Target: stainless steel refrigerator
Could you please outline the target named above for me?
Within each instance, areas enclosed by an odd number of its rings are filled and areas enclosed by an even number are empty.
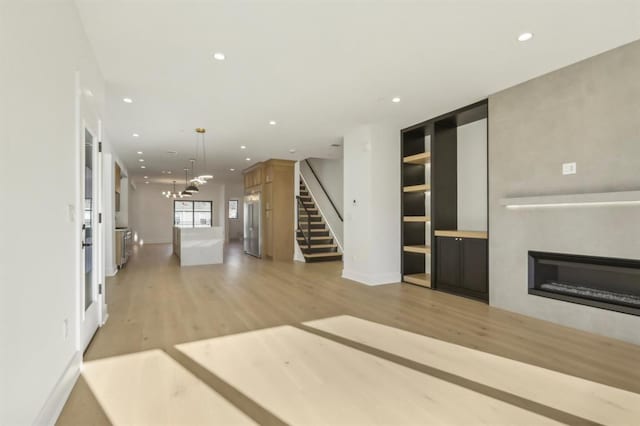
[[[261,258],[261,204],[260,193],[245,196],[244,201],[244,249],[245,253]]]

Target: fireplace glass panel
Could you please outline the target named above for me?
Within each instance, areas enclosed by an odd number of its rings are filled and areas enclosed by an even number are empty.
[[[633,314],[640,315],[640,261],[627,259],[608,258],[555,253],[529,252],[529,293],[542,296]]]

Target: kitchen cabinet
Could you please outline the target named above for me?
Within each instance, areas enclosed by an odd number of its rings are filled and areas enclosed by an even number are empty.
[[[436,241],[437,254],[436,259],[436,288],[447,291],[484,300],[488,300],[488,255],[487,240],[482,238],[448,237],[437,236]]]
[[[294,208],[295,195],[294,190],[294,161],[274,159],[256,164],[243,171],[244,177],[245,195],[255,196],[259,194],[261,222],[260,228],[261,252],[268,259],[289,261],[293,260],[295,227]]]

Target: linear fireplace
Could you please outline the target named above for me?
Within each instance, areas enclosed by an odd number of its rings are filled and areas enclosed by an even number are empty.
[[[640,315],[640,261],[636,260],[529,251],[529,273],[528,286],[529,294],[557,299],[569,302],[592,306],[634,315]]]

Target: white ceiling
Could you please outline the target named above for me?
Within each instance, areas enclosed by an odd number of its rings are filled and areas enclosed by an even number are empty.
[[[78,8],[107,85],[107,133],[133,176],[149,175],[153,181],[162,181],[161,170],[169,169],[180,176],[188,158],[194,156],[195,127],[207,127],[208,162],[216,179],[228,181],[240,176],[240,170],[248,166],[247,155],[253,162],[271,158],[329,157],[345,131],[360,124],[387,121],[403,127],[481,99],[494,92],[593,55],[640,38],[640,0],[547,0],[295,1],[77,0]],[[536,36],[526,44],[516,40],[518,34],[531,30]],[[143,150],[147,170],[139,170],[136,151]],[[226,61],[213,60],[214,51],[226,54]],[[121,102],[124,96],[134,98],[132,105]],[[179,151],[176,158],[165,154],[170,150]],[[390,101],[395,95],[403,100],[396,104]],[[269,120],[277,120],[277,126],[269,126]]]

